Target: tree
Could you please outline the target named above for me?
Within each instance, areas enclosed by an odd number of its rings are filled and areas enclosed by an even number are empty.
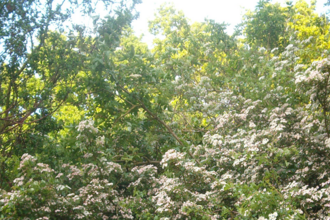
[[[312,62],[320,59],[323,55],[323,57],[327,56],[329,47],[329,42],[326,40],[329,33],[329,23],[325,15],[319,15],[315,12],[316,2],[312,1],[310,6],[304,1],[298,1],[293,8],[295,12],[288,26],[294,30],[296,34],[296,39],[300,41],[304,46],[304,48],[299,55],[302,63]]]
[[[287,43],[287,39],[285,39],[285,33],[286,23],[289,17],[288,12],[289,8],[281,7],[279,3],[271,4],[269,0],[260,0],[257,5],[255,11],[248,11],[244,17],[244,21],[243,25],[245,30],[243,31],[246,36],[246,41],[250,46],[257,45],[261,47],[265,47],[266,49],[270,50],[274,48],[282,48],[286,47]]]
[[[106,42],[113,48],[117,47],[122,28],[130,24],[134,16],[132,10],[138,1],[123,1],[117,4],[110,1],[63,1],[59,3],[55,1],[15,1],[7,0],[0,3],[1,50],[0,65],[0,132],[1,170],[0,175],[2,186],[7,177],[6,171],[6,160],[12,155],[21,155],[25,152],[36,152],[42,148],[42,139],[47,133],[60,129],[62,124],[56,122],[52,115],[74,95],[77,74],[82,71],[91,54],[96,52],[100,41]],[[85,16],[94,15],[96,7],[103,6],[111,16],[106,17],[94,30],[95,37],[88,36],[88,30],[82,25],[67,26],[65,22],[69,20],[74,12],[78,10]]]

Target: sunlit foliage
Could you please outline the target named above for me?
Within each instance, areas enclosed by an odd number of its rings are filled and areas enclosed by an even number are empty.
[[[135,35],[129,25],[134,16],[134,2],[108,3],[117,9],[105,18],[93,17],[93,29],[75,25],[71,31],[60,32],[71,11],[44,5],[40,19],[32,20],[38,0],[16,6],[10,1],[3,3],[1,19],[3,41],[0,80],[0,154],[0,219],[7,219],[220,219],[330,219],[330,90],[329,23],[326,16],[315,13],[315,3],[308,4],[301,0],[293,4],[288,2],[286,6],[261,0],[254,11],[247,12],[238,30],[231,36],[226,31],[226,25],[209,20],[193,23],[181,12],[169,5],[163,5],[149,24],[150,30],[157,37],[152,50]],[[21,38],[13,38],[7,22],[12,22]],[[92,2],[84,1],[83,11],[93,13]],[[30,16],[26,23],[19,23],[13,16]],[[49,25],[44,28],[32,22]],[[71,2],[72,9],[76,7],[75,2]],[[29,40],[24,36],[34,36]],[[52,24],[58,24],[57,30]]]

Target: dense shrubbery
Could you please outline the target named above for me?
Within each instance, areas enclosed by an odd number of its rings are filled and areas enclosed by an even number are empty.
[[[81,29],[66,37],[55,32],[44,32],[39,36],[46,39],[34,51],[16,55],[25,63],[2,58],[0,98],[8,101],[0,101],[1,164],[0,215],[2,219],[257,219],[330,219],[330,95],[329,24],[325,18],[314,13],[314,4],[310,6],[303,1],[285,7],[260,0],[256,10],[245,15],[242,27],[246,38],[240,38],[239,31],[231,36],[226,34],[224,25],[207,20],[203,23],[190,24],[181,12],[177,12],[171,7],[163,6],[150,26],[151,32],[164,34],[165,38],[155,40],[155,47],[151,52],[126,26],[134,16],[127,10],[105,20],[94,19],[95,28],[93,38]],[[56,59],[66,62],[63,57],[79,63],[79,69],[56,66]],[[69,71],[66,75],[57,75],[61,67]],[[255,25],[268,18],[263,27]]]

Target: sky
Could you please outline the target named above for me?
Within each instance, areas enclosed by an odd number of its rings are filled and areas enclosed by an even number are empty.
[[[140,13],[140,17],[135,21],[132,24],[133,29],[138,36],[143,35],[142,41],[148,43],[148,45],[151,45],[153,40],[153,36],[148,33],[148,21],[153,19],[155,13],[157,9],[162,4],[166,2],[172,3],[177,10],[182,10],[187,18],[192,22],[202,22],[205,18],[212,19],[219,23],[223,23],[224,22],[230,24],[227,30],[230,35],[233,31],[235,26],[236,25],[241,22],[242,16],[246,10],[253,10],[259,0],[141,0],[144,2],[138,5],[137,9]],[[324,13],[325,9],[323,6],[326,0],[318,0],[317,2],[316,11],[319,13]],[[277,1],[271,1],[276,2],[284,3],[286,0],[281,0]],[[309,3],[311,0],[305,0]]]

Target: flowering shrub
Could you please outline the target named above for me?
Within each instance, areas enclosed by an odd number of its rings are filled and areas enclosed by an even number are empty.
[[[329,76],[328,72],[330,63],[328,58],[315,63],[304,71],[297,67],[294,81],[297,86],[297,91],[310,97],[309,103],[290,104],[285,102],[285,88],[272,90],[270,95],[261,100],[252,101],[225,91],[219,94],[213,93],[213,97],[218,96],[223,98],[220,103],[210,101],[213,106],[221,105],[231,110],[210,111],[209,104],[201,104],[197,106],[215,118],[217,125],[204,134],[202,144],[190,146],[187,152],[180,152],[174,149],[168,150],[163,156],[159,167],[152,165],[134,166],[124,172],[121,165],[106,158],[104,152],[105,136],[99,136],[92,120],[82,121],[77,128],[79,134],[76,139],[76,145],[84,155],[81,164],[62,164],[54,169],[43,163],[39,163],[35,157],[25,154],[21,157],[18,176],[13,182],[12,192],[1,191],[1,212],[5,219],[27,217],[37,219],[109,219],[131,219],[135,218],[182,219],[188,218],[203,219],[306,219],[326,219],[330,217],[329,158],[330,153],[328,93]],[[198,99],[208,101],[209,92],[198,93],[207,97]],[[209,87],[206,77],[199,86]],[[272,109],[267,102],[277,100]],[[291,45],[287,50],[293,50]],[[216,116],[215,112],[222,112]]]
[[[294,80],[286,84],[291,88],[281,87],[275,88],[262,100],[246,100],[242,97],[236,97],[231,94],[226,95],[226,110],[216,117],[217,126],[206,133],[203,138],[203,144],[189,147],[188,152],[181,152],[171,149],[164,154],[161,163],[166,172],[157,179],[153,179],[153,184],[158,187],[149,189],[148,193],[154,202],[153,207],[147,209],[163,219],[182,219],[186,218],[207,219],[305,219],[330,219],[329,159],[329,133],[327,127],[328,108],[324,108],[320,99],[313,98],[313,93],[328,98],[326,89],[328,81],[323,79],[328,76],[328,58],[313,65],[301,73],[301,67],[295,67]],[[298,92],[309,95],[311,103],[296,102],[288,103],[287,89],[292,89],[292,82],[296,83]],[[278,71],[282,71],[292,67],[297,60],[294,54],[297,50],[291,44],[284,52],[282,59],[288,54],[292,58],[288,62],[278,61],[284,63]],[[310,73],[314,67],[318,72]],[[179,84],[180,89],[185,85]],[[214,107],[219,104],[213,102]],[[225,96],[225,92],[219,96]],[[242,100],[234,102],[230,100]],[[272,102],[273,108],[268,102]]]
[[[28,154],[24,154],[21,159],[20,168],[20,177],[16,178],[11,192],[2,192],[0,202],[1,208],[1,212],[5,217],[5,219],[18,219],[23,217],[27,217],[35,219],[107,219],[111,217],[113,219],[133,219],[131,210],[121,204],[125,202],[121,188],[125,178],[121,166],[102,157],[102,152],[98,151],[99,147],[104,144],[103,137],[92,138],[92,134],[96,135],[98,131],[93,125],[93,121],[89,120],[80,122],[78,128],[79,134],[77,138],[77,145],[83,150],[89,149],[85,155],[85,160],[90,162],[78,165],[62,164],[56,171],[50,168],[47,164],[39,163],[36,158]]]

